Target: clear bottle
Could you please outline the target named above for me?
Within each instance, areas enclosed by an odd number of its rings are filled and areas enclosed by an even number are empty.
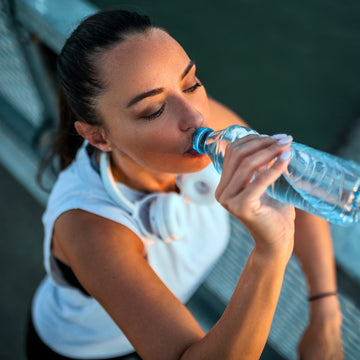
[[[283,174],[272,186],[267,189],[267,194],[273,198],[324,218],[330,222],[342,225],[350,225],[360,221],[360,165],[350,160],[345,160],[301,144],[295,142],[291,143],[291,157],[288,167],[288,172]],[[193,138],[193,148],[198,152],[209,156],[218,172],[221,173],[225,151],[228,143],[250,134],[259,134],[250,128],[234,125],[223,130],[214,132],[211,128],[201,128],[196,131]]]

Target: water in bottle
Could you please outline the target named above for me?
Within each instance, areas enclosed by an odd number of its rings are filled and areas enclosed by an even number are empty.
[[[291,157],[287,172],[282,174],[278,180],[267,189],[267,194],[273,198],[324,218],[330,222],[342,225],[350,225],[360,221],[360,165],[352,161],[343,159],[298,143],[294,142],[291,145]],[[193,138],[193,148],[200,153],[209,155],[217,171],[221,173],[225,151],[228,143],[250,134],[259,134],[252,129],[238,125],[234,125],[223,130],[214,132],[211,128],[201,128],[196,131]]]

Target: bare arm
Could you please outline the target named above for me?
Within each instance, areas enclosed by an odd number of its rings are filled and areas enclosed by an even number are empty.
[[[295,229],[295,240],[294,251],[300,261],[307,278],[310,296],[326,292],[337,291],[336,276],[336,272],[331,235],[328,223],[324,220],[320,218],[300,210],[297,210],[296,214]]]
[[[310,296],[337,290],[335,262],[333,252],[332,239],[328,223],[324,220],[320,218],[305,212],[297,210],[295,226],[295,243],[294,250],[301,264],[307,279],[309,292]],[[330,296],[314,301],[310,303],[310,320],[308,328],[304,335],[299,347],[299,351],[305,359],[309,356],[315,356],[315,358],[332,359],[343,359],[343,354],[341,340],[341,310],[337,296]]]
[[[331,236],[328,224],[322,219],[302,211],[296,210],[295,233],[295,241],[294,250],[301,264],[307,279],[309,292],[310,296],[326,292],[337,290],[335,266]],[[342,359],[341,330],[341,312],[337,296],[331,296],[310,303],[310,321],[309,326],[299,346],[299,350],[306,360],[310,355],[316,358],[329,359],[332,355],[336,359]],[[226,107],[211,99],[210,108],[212,109],[213,121],[218,124],[216,129],[221,129],[234,124],[247,125],[240,117]],[[318,344],[326,344],[322,347]]]
[[[111,221],[80,210],[72,210],[60,216],[55,225],[54,241],[84,287],[97,299],[123,331],[142,357],[146,359],[239,359],[253,359],[259,357],[266,342],[280,291],[285,268],[292,251],[294,214],[292,208],[274,203],[269,199],[264,200],[261,196],[268,185],[276,179],[285,168],[286,164],[279,162],[259,175],[250,185],[249,180],[258,169],[279,155],[284,149],[272,139],[255,137],[240,140],[247,143],[244,151],[242,146],[232,146],[232,156],[225,157],[223,174],[217,193],[218,200],[245,223],[253,235],[256,245],[247,263],[225,312],[219,321],[206,336],[187,309],[167,288],[150,267],[143,256],[143,246],[141,240],[125,227]],[[247,171],[239,170],[241,163],[250,164]]]
[[[327,222],[320,218],[300,210],[296,210],[295,235],[295,241],[294,250],[301,263],[307,278],[310,295],[318,294],[324,292],[337,290],[335,268],[335,264],[330,230]],[[222,129],[233,124],[247,125],[237,114],[215,100],[210,99],[210,107],[212,116],[212,120],[216,125],[216,129]],[[337,302],[336,298],[332,300]]]

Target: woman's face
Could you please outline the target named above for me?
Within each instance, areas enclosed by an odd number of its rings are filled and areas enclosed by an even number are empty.
[[[143,34],[130,35],[126,40],[104,54],[99,61],[100,74],[106,85],[106,89],[98,101],[98,108],[105,124],[106,136],[111,146],[114,157],[124,157],[141,168],[157,172],[174,173],[185,173],[197,171],[209,164],[208,157],[197,154],[191,150],[191,142],[194,131],[201,126],[212,126],[208,123],[209,115],[208,99],[204,88],[196,76],[195,71],[195,65],[176,41],[164,31],[154,28]]]

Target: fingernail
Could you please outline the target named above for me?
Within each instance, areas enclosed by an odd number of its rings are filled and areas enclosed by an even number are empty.
[[[283,133],[279,134],[272,135],[272,139],[273,138],[277,140],[279,140],[286,137],[288,135],[286,134],[281,134]]]
[[[291,151],[289,150],[287,150],[281,154],[279,158],[280,161],[284,161],[288,160],[291,156]]]
[[[293,140],[292,136],[288,135],[288,136],[281,138],[278,140],[278,144],[280,145],[284,145],[291,142]]]

